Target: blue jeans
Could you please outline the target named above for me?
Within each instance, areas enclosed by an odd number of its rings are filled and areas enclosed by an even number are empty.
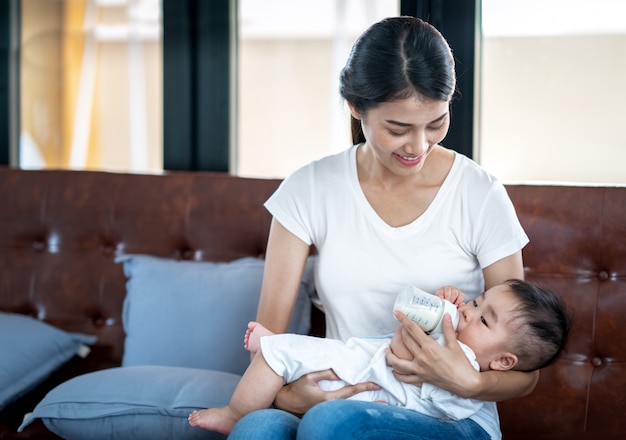
[[[311,409],[301,420],[286,412],[273,409],[257,411],[246,416],[239,421],[228,438],[232,440],[242,439],[253,440],[267,439],[276,440],[370,440],[376,439],[395,440],[424,440],[449,439],[488,440],[489,436],[480,426],[470,419],[466,419],[456,422],[442,421],[410,410],[373,403],[348,400],[337,400],[322,403]]]

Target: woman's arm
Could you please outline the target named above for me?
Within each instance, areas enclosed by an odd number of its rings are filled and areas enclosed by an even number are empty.
[[[485,291],[496,285],[501,284],[510,279],[515,278],[524,280],[524,272],[522,255],[521,250],[515,253],[498,261],[483,269],[483,275],[485,283]]]
[[[310,251],[309,246],[287,230],[284,226],[274,219],[271,225],[266,255],[266,260],[260,299],[256,320],[275,333],[284,333],[288,328],[295,304],[307,257]],[[335,391],[322,391],[317,384],[321,380],[335,380],[339,379],[332,370],[327,370],[308,374],[294,382],[282,388],[275,400],[275,406],[295,414],[301,415],[316,404],[326,400],[344,399],[363,391],[379,389],[377,385],[370,383],[365,383],[348,386]]]
[[[283,333],[287,331],[295,305],[307,258],[310,251],[309,246],[282,226],[277,220],[272,219],[265,260],[265,265],[260,297],[256,320],[274,333]]]
[[[420,328],[407,318],[402,318],[404,343],[414,355],[414,361],[401,360],[392,353],[388,353],[387,360],[394,369],[397,378],[404,382],[418,385],[427,382],[463,397],[489,401],[499,401],[526,395],[534,389],[539,377],[539,372],[526,373],[515,371],[502,372],[498,371],[477,372],[471,365],[463,353],[457,342],[453,327],[450,321],[444,322],[446,345],[442,347],[424,333]],[[511,278],[523,279],[524,275],[521,251],[496,262],[483,270],[486,290]]]

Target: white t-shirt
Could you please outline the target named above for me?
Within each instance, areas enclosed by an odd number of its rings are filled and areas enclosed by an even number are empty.
[[[457,152],[450,172],[427,210],[413,222],[401,227],[392,227],[382,220],[368,202],[358,181],[356,158],[357,145],[344,151],[308,164],[287,177],[265,204],[270,213],[288,230],[306,243],[316,245],[319,256],[315,274],[316,289],[326,311],[326,337],[344,340],[354,336],[363,337],[393,333],[397,323],[390,310],[399,291],[409,285],[414,285],[430,293],[445,285],[452,285],[462,290],[469,301],[483,292],[484,282],[481,269],[522,249],[528,241],[503,185],[471,160]],[[489,434],[493,433],[493,420],[490,420]],[[484,405],[479,415],[493,405]]]

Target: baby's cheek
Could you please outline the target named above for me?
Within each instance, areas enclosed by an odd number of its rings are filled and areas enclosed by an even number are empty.
[[[457,339],[458,341],[463,343],[469,346],[471,346],[471,337],[470,332],[466,331],[466,329],[458,329],[456,333]]]

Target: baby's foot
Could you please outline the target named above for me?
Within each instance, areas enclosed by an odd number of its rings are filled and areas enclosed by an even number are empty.
[[[212,408],[194,411],[188,416],[188,421],[191,426],[198,427],[211,431],[218,432],[227,435],[231,432],[237,420],[227,406],[223,408]]]
[[[275,334],[269,330],[259,323],[253,321],[248,324],[248,328],[245,334],[244,339],[244,347],[249,351],[254,354],[258,352],[260,348],[260,338],[263,336],[269,336]]]

